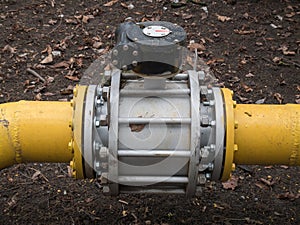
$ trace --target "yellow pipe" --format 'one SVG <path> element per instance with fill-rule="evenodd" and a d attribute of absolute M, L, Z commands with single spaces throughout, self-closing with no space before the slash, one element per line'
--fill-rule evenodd
<path fill-rule="evenodd" d="M 234 110 L 234 116 L 236 124 L 235 135 L 235 142 L 239 148 L 234 154 L 234 162 L 238 164 L 255 164 L 268 165 L 281 164 L 295 166 L 300 166 L 300 105 L 295 104 L 279 105 L 253 105 L 238 104 Z"/>
<path fill-rule="evenodd" d="M 69 102 L 44 102 L 20 101 L 20 102 L 1 104 L 0 107 L 0 169 L 13 165 L 14 163 L 31 162 L 67 162 L 71 160 L 73 155 L 71 151 L 68 148 L 68 144 L 72 137 L 72 132 L 69 126 L 70 121 L 72 118 L 72 109 Z"/>

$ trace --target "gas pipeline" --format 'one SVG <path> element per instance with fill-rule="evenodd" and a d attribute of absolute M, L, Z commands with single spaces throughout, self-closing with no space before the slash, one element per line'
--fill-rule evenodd
<path fill-rule="evenodd" d="M 236 165 L 272 165 L 279 164 L 293 166 L 300 166 L 300 105 L 294 104 L 279 105 L 237 104 L 232 98 L 233 92 L 226 88 L 219 88 L 213 75 L 200 64 L 196 54 L 185 49 L 186 34 L 183 28 L 178 25 L 163 21 L 139 22 L 128 21 L 119 25 L 116 31 L 116 44 L 110 53 L 94 62 L 73 91 L 73 99 L 69 102 L 50 102 L 23 101 L 0 104 L 0 170 L 17 163 L 38 162 L 70 162 L 71 173 L 76 178 L 98 178 L 104 194 L 115 195 L 122 193 L 180 193 L 191 196 L 208 181 L 226 181 Z"/>

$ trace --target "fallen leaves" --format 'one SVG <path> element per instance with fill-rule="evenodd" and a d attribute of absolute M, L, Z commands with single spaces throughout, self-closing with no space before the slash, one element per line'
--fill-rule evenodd
<path fill-rule="evenodd" d="M 225 16 L 221 16 L 223 15 L 216 14 L 218 20 L 222 22 L 226 22 L 231 20 L 232 18 Z"/>
<path fill-rule="evenodd" d="M 207 49 L 205 47 L 204 44 L 200 43 L 196 43 L 194 42 L 192 40 L 188 46 L 188 48 L 192 51 L 194 51 L 196 49 L 200 51 L 203 51 Z"/>
<path fill-rule="evenodd" d="M 300 193 L 295 194 L 290 192 L 287 192 L 279 194 L 277 196 L 278 199 L 286 200 L 290 200 L 293 201 L 299 198 L 300 198 Z"/>
<path fill-rule="evenodd" d="M 279 48 L 277 49 L 280 50 L 281 50 L 284 55 L 291 56 L 293 56 L 297 53 L 294 51 L 292 51 L 288 49 L 288 46 L 284 45 Z"/>
<path fill-rule="evenodd" d="M 241 35 L 244 35 L 253 34 L 257 32 L 254 30 L 246 30 L 234 29 L 234 33 Z"/>
<path fill-rule="evenodd" d="M 47 45 L 46 49 L 45 49 L 41 52 L 43 53 L 47 52 L 48 56 L 47 56 L 39 63 L 42 64 L 48 64 L 52 62 L 53 62 L 52 49 L 50 45 Z"/>
<path fill-rule="evenodd" d="M 235 190 L 235 189 L 238 185 L 238 180 L 239 178 L 233 175 L 232 175 L 229 180 L 228 180 L 224 182 L 222 182 L 222 185 L 224 189 L 228 189 Z"/>
<path fill-rule="evenodd" d="M 104 4 L 103 6 L 108 7 L 110 7 L 117 3 L 119 0 L 114 0 L 110 1 Z"/>
<path fill-rule="evenodd" d="M 283 98 L 281 94 L 280 93 L 276 93 L 272 96 L 281 104 L 282 104 L 283 100 Z"/>
<path fill-rule="evenodd" d="M 16 47 L 13 47 L 7 44 L 7 46 L 6 44 L 2 50 L 3 52 L 7 52 L 11 54 L 15 54 L 17 49 Z"/>

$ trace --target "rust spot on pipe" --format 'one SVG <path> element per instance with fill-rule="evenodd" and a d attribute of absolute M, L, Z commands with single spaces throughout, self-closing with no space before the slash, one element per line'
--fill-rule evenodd
<path fill-rule="evenodd" d="M 146 124 L 129 124 L 130 129 L 131 127 L 131 132 L 141 132 L 144 128 Z"/>
<path fill-rule="evenodd" d="M 5 119 L 1 120 L 0 121 L 0 125 L 1 123 L 4 127 L 8 128 L 9 124 L 9 121 Z"/>

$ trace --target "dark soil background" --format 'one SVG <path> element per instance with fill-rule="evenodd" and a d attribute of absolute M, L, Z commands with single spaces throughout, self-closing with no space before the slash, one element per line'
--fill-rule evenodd
<path fill-rule="evenodd" d="M 240 103 L 256 103 L 271 104 L 300 103 L 300 30 L 300 2 L 296 0 L 226 1 L 188 1 L 184 4 L 172 5 L 169 0 L 107 1 L 48 0 L 34 1 L 0 0 L 0 103 L 22 100 L 58 100 L 65 101 L 72 98 L 72 87 L 77 84 L 83 73 L 94 60 L 114 47 L 114 30 L 126 17 L 131 17 L 137 21 L 162 20 L 179 24 L 188 32 L 187 46 L 192 39 L 200 55 L 211 68 L 221 85 L 234 90 L 234 98 Z M 239 166 L 234 174 L 233 191 L 220 183 L 211 182 L 204 186 L 202 194 L 191 199 L 178 195 L 121 195 L 117 197 L 104 196 L 94 180 L 74 180 L 68 176 L 67 164 L 55 164 L 38 163 L 16 165 L 0 171 L 0 224 L 168 224 L 300 224 L 300 169 L 282 166 L 252 167 Z M 30 68 L 42 76 L 42 80 L 26 70 Z M 52 59 L 49 55 L 55 55 Z"/>

